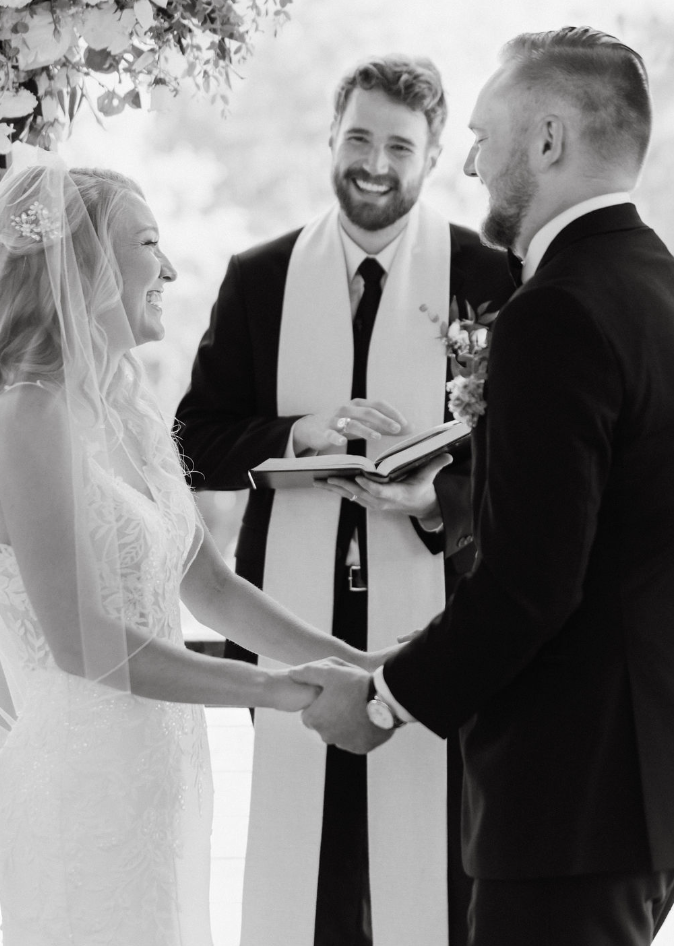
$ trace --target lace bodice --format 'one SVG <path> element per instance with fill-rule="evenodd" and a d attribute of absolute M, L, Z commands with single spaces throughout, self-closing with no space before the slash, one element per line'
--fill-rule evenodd
<path fill-rule="evenodd" d="M 90 456 L 89 461 L 90 476 L 86 489 L 90 531 L 95 540 L 104 606 L 108 613 L 145 632 L 178 643 L 182 643 L 179 607 L 179 588 L 183 565 L 195 535 L 196 513 L 193 501 L 186 486 L 176 483 L 173 487 L 161 486 L 157 480 L 152 485 L 152 500 L 118 477 L 111 478 Z M 26 671 L 32 668 L 56 666 L 25 591 L 13 551 L 10 546 L 0 545 L 0 650 L 13 666 Z M 119 547 L 123 600 L 119 600 L 117 589 L 108 581 L 105 564 L 106 550 L 113 534 Z M 103 501 L 111 496 L 114 502 Z"/>
<path fill-rule="evenodd" d="M 5 946 L 211 946 L 208 897 L 209 844 L 212 816 L 212 783 L 203 707 L 141 698 L 59 670 L 24 588 L 13 549 L 0 544 L 0 650 L 3 666 L 22 695 L 19 717 L 0 755 L 0 894 Z M 102 469 L 91 455 L 87 461 L 86 506 L 106 612 L 150 634 L 182 646 L 178 586 L 194 540 L 198 514 L 185 483 L 162 473 L 146 477 L 152 492 L 152 500 Z M 122 593 L 107 579 L 106 556 L 110 547 L 119 555 Z"/>

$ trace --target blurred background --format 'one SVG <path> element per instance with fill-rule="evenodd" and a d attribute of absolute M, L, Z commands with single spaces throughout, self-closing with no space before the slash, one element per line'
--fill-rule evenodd
<path fill-rule="evenodd" d="M 426 197 L 455 222 L 477 228 L 486 208 L 486 194 L 478 182 L 464 178 L 461 168 L 472 138 L 466 126 L 478 88 L 494 68 L 497 51 L 515 33 L 586 24 L 614 33 L 643 54 L 651 76 L 656 115 L 654 140 L 637 199 L 642 215 L 674 249 L 674 222 L 669 174 L 674 133 L 674 43 L 674 11 L 669 0 L 593 0 L 592 4 L 563 0 L 510 0 L 340 0 L 292 0 L 289 21 L 275 37 L 270 30 L 255 39 L 255 52 L 232 87 L 229 116 L 224 120 L 218 108 L 187 92 L 176 100 L 168 113 L 126 111 L 99 126 L 84 104 L 61 153 L 70 165 L 109 166 L 135 177 L 143 187 L 160 224 L 163 247 L 179 271 L 179 280 L 165 293 L 165 340 L 145 346 L 141 353 L 168 420 L 188 384 L 193 357 L 231 254 L 307 222 L 330 203 L 328 132 L 332 113 L 332 91 L 345 69 L 371 53 L 399 51 L 430 56 L 442 70 L 451 113 L 444 136 L 444 152 L 426 190 Z M 199 501 L 224 555 L 230 560 L 245 496 L 238 494 L 202 494 Z"/>

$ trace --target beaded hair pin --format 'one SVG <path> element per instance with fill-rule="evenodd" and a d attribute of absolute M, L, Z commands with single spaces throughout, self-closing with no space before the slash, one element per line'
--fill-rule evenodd
<path fill-rule="evenodd" d="M 10 219 L 11 225 L 21 233 L 21 235 L 37 242 L 44 242 L 45 238 L 57 239 L 61 236 L 58 222 L 52 218 L 56 215 L 36 200 L 28 209 L 19 215 L 12 215 Z"/>

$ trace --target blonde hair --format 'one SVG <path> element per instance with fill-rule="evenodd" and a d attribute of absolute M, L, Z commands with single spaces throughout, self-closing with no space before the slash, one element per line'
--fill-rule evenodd
<path fill-rule="evenodd" d="M 26 378 L 58 381 L 62 366 L 62 341 L 51 275 L 46 264 L 45 250 L 49 245 L 49 239 L 35 241 L 19 232 L 10 217 L 2 222 L 0 257 L 0 275 L 2 286 L 0 330 L 0 385 L 7 385 Z M 131 193 L 143 198 L 142 190 L 135 182 L 113 171 L 91 168 L 78 168 L 70 171 L 69 176 L 76 189 L 66 188 L 64 196 L 64 215 L 79 268 L 79 275 L 90 314 L 94 341 L 97 335 L 96 316 L 110 299 L 110 293 L 121 290 L 121 276 L 112 246 L 111 235 L 124 205 L 124 198 Z M 25 172 L 25 208 L 39 190 L 44 168 L 37 167 Z M 90 244 L 90 228 L 85 222 L 83 208 L 104 253 Z M 98 338 L 102 357 L 105 353 L 102 337 Z M 13 208 L 19 214 L 23 206 L 17 203 Z M 110 285 L 111 273 L 116 285 Z"/>

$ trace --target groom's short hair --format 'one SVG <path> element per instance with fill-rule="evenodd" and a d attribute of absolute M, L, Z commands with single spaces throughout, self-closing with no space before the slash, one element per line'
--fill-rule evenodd
<path fill-rule="evenodd" d="M 381 90 L 393 100 L 415 111 L 423 112 L 428 124 L 431 144 L 437 145 L 447 119 L 447 105 L 440 72 L 431 60 L 423 57 L 411 57 L 400 54 L 392 54 L 379 57 L 373 57 L 360 63 L 343 77 L 335 93 L 333 124 L 339 124 L 351 94 L 357 87 L 368 91 L 376 89 Z"/>
<path fill-rule="evenodd" d="M 652 123 L 652 110 L 647 72 L 642 57 L 615 37 L 588 27 L 566 27 L 555 31 L 520 34 L 506 44 L 501 51 L 501 60 L 506 67 L 511 66 L 513 82 L 537 101 L 557 97 L 564 98 L 577 108 L 583 117 L 582 132 L 585 142 L 600 161 L 613 164 L 633 163 L 637 170 L 643 164 L 650 138 Z"/>

